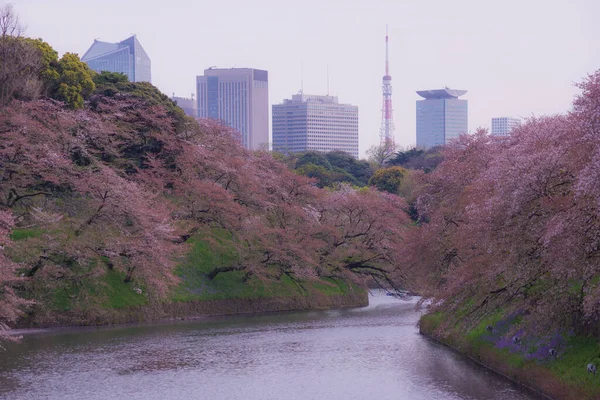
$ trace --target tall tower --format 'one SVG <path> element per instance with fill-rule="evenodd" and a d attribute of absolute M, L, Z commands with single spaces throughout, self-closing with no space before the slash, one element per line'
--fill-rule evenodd
<path fill-rule="evenodd" d="M 217 119 L 241 133 L 241 143 L 245 148 L 253 150 L 268 148 L 269 138 L 268 81 L 268 71 L 248 68 L 211 68 L 204 70 L 204 75 L 196 77 L 197 89 L 197 97 L 198 117 Z"/>
<path fill-rule="evenodd" d="M 424 99 L 416 101 L 416 147 L 422 149 L 428 149 L 437 146 L 442 146 L 462 134 L 468 133 L 468 101 L 458 98 L 468 92 L 465 90 L 456 90 L 446 87 L 442 89 L 418 91 L 416 92 Z"/>
<path fill-rule="evenodd" d="M 389 143 L 393 145 L 395 143 L 394 134 L 393 112 L 392 103 L 392 88 L 391 81 L 392 79 L 389 73 L 388 37 L 388 30 L 386 24 L 385 49 L 385 74 L 383 77 L 383 83 L 382 87 L 383 97 L 382 116 L 380 132 L 380 144 L 385 144 Z"/>

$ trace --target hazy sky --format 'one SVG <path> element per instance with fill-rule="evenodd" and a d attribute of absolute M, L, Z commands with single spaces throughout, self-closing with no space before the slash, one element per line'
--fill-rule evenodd
<path fill-rule="evenodd" d="M 308 94 L 327 94 L 327 69 L 329 65 L 330 94 L 338 95 L 341 102 L 359 106 L 361 155 L 371 145 L 378 143 L 381 114 L 381 79 L 384 73 L 385 25 L 389 25 L 394 114 L 397 143 L 403 146 L 415 144 L 415 91 L 444 87 L 469 90 L 463 98 L 469 100 L 469 130 L 489 126 L 493 116 L 526 116 L 565 112 L 577 91 L 573 84 L 600 67 L 600 0 L 277 0 L 12 0 L 29 36 L 43 38 L 62 54 L 68 51 L 83 55 L 95 39 L 118 42 L 135 33 L 152 60 L 152 81 L 163 92 L 188 97 L 195 89 L 195 77 L 211 66 L 259 68 L 269 70 L 269 102 L 275 105 L 300 90 L 301 63 L 304 71 L 304 92 Z"/>

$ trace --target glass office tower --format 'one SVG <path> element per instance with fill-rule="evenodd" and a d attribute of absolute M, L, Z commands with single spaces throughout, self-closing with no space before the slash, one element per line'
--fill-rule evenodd
<path fill-rule="evenodd" d="M 151 82 L 151 61 L 135 35 L 118 43 L 112 43 L 95 40 L 93 44 L 83 56 L 81 60 L 87 63 L 90 68 L 97 72 L 107 71 L 121 73 L 127 76 L 131 82 Z"/>
<path fill-rule="evenodd" d="M 457 98 L 468 92 L 465 90 L 454 90 L 447 88 L 435 90 L 419 91 L 416 93 L 425 99 L 416 101 L 416 123 L 417 128 L 416 139 L 416 147 L 426 149 L 448 143 L 451 139 L 455 138 L 464 133 L 468 133 L 468 101 Z"/>
<path fill-rule="evenodd" d="M 268 149 L 269 142 L 268 109 L 268 71 L 246 68 L 210 68 L 204 71 L 204 75 L 197 77 L 197 91 L 198 117 L 217 119 L 222 121 L 227 125 L 237 130 L 241 135 L 242 146 L 249 149 Z"/>

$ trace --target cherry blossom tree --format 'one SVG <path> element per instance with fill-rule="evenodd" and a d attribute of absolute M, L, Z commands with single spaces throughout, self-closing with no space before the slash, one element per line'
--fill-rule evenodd
<path fill-rule="evenodd" d="M 599 131 L 600 75 L 597 71 L 580 86 L 584 92 L 575 100 L 573 111 L 568 114 L 530 119 L 507 138 L 495 139 L 480 132 L 471 137 L 462 137 L 443 150 L 444 161 L 433 173 L 421 175 L 417 202 L 422 224 L 412 235 L 407 248 L 407 260 L 412 267 L 414 276 L 422 285 L 424 294 L 433 298 L 433 309 L 443 309 L 471 324 L 477 323 L 484 316 L 499 309 L 527 314 L 527 328 L 540 331 L 561 326 L 598 334 L 600 323 L 598 308 L 600 297 L 598 258 L 600 245 L 598 165 Z"/>
<path fill-rule="evenodd" d="M 7 335 L 6 332 L 13 323 L 22 315 L 23 307 L 32 303 L 23 299 L 15 293 L 14 286 L 21 278 L 17 277 L 15 273 L 18 265 L 9 258 L 5 253 L 5 248 L 11 243 L 10 234 L 14 225 L 14 217 L 10 211 L 0 209 L 0 340 L 15 340 L 15 337 Z"/>
<path fill-rule="evenodd" d="M 304 281 L 333 276 L 362 283 L 364 277 L 371 277 L 391 290 L 403 285 L 402 259 L 398 256 L 407 222 L 403 200 L 370 189 L 358 190 L 342 185 L 330 190 L 318 189 L 315 180 L 296 173 L 266 151 L 248 151 L 241 146 L 236 132 L 216 121 L 206 120 L 195 121 L 175 118 L 167 107 L 147 101 L 134 93 L 94 94 L 82 110 L 73 110 L 54 100 L 14 101 L 4 111 L 0 124 L 0 209 L 10 214 L 10 229 L 16 229 L 22 239 L 6 243 L 5 259 L 14 260 L 1 279 L 14 278 L 17 267 L 23 287 L 35 292 L 38 310 L 44 311 L 56 290 L 63 290 L 75 303 L 86 299 L 85 283 L 99 279 L 115 270 L 126 284 L 134 283 L 147 287 L 147 297 L 152 301 L 161 301 L 179 281 L 171 270 L 188 250 L 188 239 L 193 237 L 208 242 L 217 251 L 222 247 L 235 256 L 223 264 L 213 265 L 206 275 L 208 280 L 233 271 L 243 271 L 244 280 L 277 280 L 290 277 L 301 289 Z M 19 305 L 15 298 L 10 309 L 17 314 Z M 4 318 L 10 325 L 15 316 Z"/>

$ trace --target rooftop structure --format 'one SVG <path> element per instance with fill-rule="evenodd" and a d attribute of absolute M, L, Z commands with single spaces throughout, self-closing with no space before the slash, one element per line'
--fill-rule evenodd
<path fill-rule="evenodd" d="M 95 40 L 91 47 L 86 51 L 81 60 L 87 63 L 90 68 L 97 72 L 105 71 L 125 74 L 131 82 L 151 82 L 151 61 L 135 35 L 134 35 L 118 43 L 112 43 Z"/>
<path fill-rule="evenodd" d="M 465 90 L 454 90 L 446 87 L 442 89 L 419 91 L 416 93 L 425 99 L 416 101 L 416 123 L 417 127 L 416 138 L 416 143 L 418 148 L 428 149 L 432 147 L 444 145 L 461 134 L 468 132 L 468 101 L 457 98 L 468 92 Z"/>
<path fill-rule="evenodd" d="M 419 91 L 415 92 L 422 97 L 426 99 L 450 99 L 457 98 L 467 93 L 467 90 L 456 90 L 445 87 L 446 88 L 431 90 Z"/>

